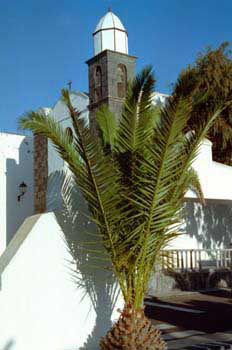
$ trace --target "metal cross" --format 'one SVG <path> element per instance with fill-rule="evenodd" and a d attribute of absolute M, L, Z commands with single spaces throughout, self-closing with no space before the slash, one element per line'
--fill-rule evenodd
<path fill-rule="evenodd" d="M 69 92 L 70 90 L 71 92 L 72 82 L 70 79 L 67 84 L 69 88 Z"/>

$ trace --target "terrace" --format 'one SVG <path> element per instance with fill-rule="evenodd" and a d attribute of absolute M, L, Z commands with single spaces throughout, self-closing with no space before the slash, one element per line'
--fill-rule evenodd
<path fill-rule="evenodd" d="M 178 271 L 201 271 L 206 269 L 221 270 L 223 269 L 230 270 L 232 269 L 232 249 L 177 249 L 173 250 L 169 250 L 165 252 L 165 257 L 163 257 L 162 266 L 164 270 L 171 268 Z"/>

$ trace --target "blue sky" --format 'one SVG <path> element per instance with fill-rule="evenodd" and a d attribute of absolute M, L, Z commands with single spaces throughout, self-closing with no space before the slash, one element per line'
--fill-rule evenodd
<path fill-rule="evenodd" d="M 93 48 L 92 33 L 99 20 L 106 12 L 111 4 L 114 13 L 118 15 L 129 33 L 129 53 L 138 57 L 137 71 L 147 64 L 153 65 L 157 81 L 156 90 L 165 93 L 170 92 L 170 84 L 175 82 L 180 70 L 193 62 L 198 52 L 202 50 L 208 45 L 215 47 L 224 41 L 230 41 L 232 36 L 231 16 L 232 12 L 232 0 L 226 0 L 142 0 L 52 0 L 14 0 L 6 1 L 2 0 L 0 6 L 0 41 L 1 45 L 0 64 L 0 131 L 17 131 L 17 120 L 25 111 L 36 109 L 41 106 L 49 107 L 54 105 L 60 94 L 61 87 L 65 87 L 69 79 L 73 80 L 73 90 L 88 91 L 87 66 L 84 62 L 93 56 Z"/>

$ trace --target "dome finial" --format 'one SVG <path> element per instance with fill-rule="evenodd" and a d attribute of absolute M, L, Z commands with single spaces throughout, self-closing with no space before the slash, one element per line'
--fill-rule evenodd
<path fill-rule="evenodd" d="M 112 12 L 112 7 L 111 5 L 108 9 L 108 12 Z"/>

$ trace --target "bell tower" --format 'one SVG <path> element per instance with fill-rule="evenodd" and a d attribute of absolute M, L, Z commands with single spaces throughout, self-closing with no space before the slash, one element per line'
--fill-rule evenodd
<path fill-rule="evenodd" d="M 93 34 L 94 42 L 94 57 L 87 61 L 89 74 L 89 114 L 90 124 L 93 129 L 96 129 L 96 112 L 100 105 L 103 103 L 107 104 L 109 108 L 116 116 L 120 114 L 124 98 L 126 94 L 127 86 L 128 81 L 134 77 L 135 73 L 135 65 L 136 57 L 128 55 L 128 34 L 118 17 L 109 9 L 108 13 L 100 20 Z"/>

